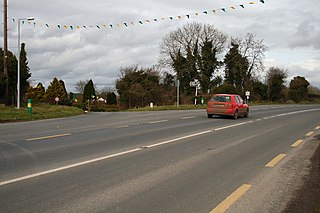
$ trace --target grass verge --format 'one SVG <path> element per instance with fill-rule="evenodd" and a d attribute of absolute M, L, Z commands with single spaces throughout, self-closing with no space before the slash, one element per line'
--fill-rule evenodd
<path fill-rule="evenodd" d="M 61 117 L 65 117 L 83 114 L 85 112 L 84 111 L 78 108 L 74 107 L 58 105 L 49 105 L 45 104 L 47 105 L 41 105 L 32 107 L 32 112 L 30 115 L 26 107 L 22 107 L 18 109 L 14 107 L 8 107 L 1 105 L 0 106 L 0 123 L 7 122 L 22 121 L 26 121 L 44 119 L 57 118 Z"/>

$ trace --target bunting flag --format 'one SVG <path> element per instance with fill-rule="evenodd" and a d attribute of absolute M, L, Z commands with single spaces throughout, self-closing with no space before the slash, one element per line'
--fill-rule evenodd
<path fill-rule="evenodd" d="M 160 19 L 161 21 L 168 20 L 172 20 L 176 19 L 181 20 L 185 17 L 189 19 L 193 16 L 198 16 L 201 14 L 208 15 L 210 10 L 206 10 L 202 12 L 201 13 L 197 12 L 185 15 L 170 16 L 166 18 L 155 18 L 142 20 L 134 21 L 129 21 L 121 23 L 113 24 L 91 25 L 81 25 L 83 26 L 77 25 L 67 25 L 43 23 L 39 23 L 35 21 L 29 21 L 21 20 L 21 24 L 23 25 L 27 23 L 32 24 L 33 24 L 34 27 L 39 26 L 44 26 L 47 28 L 53 28 L 69 30 L 95 28 L 100 30 L 102 27 L 106 29 L 115 29 L 115 26 L 119 28 L 124 27 L 136 26 L 135 25 L 135 23 L 140 23 L 138 24 L 143 25 L 147 23 L 158 22 Z M 232 10 L 236 10 L 238 8 L 245 9 L 245 5 L 252 5 L 257 3 L 255 1 L 251 1 L 245 4 L 235 5 L 227 7 L 224 7 L 216 9 L 211 9 L 212 13 L 210 14 L 215 14 L 219 11 L 221 11 L 225 13 Z M 264 4 L 266 0 L 257 0 L 257 2 Z M 13 23 L 17 23 L 17 19 L 12 18 Z"/>

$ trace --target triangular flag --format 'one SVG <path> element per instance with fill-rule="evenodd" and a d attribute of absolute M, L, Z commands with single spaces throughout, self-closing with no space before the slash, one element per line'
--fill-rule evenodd
<path fill-rule="evenodd" d="M 47 23 L 46 26 L 47 27 L 49 28 L 50 27 Z"/>
<path fill-rule="evenodd" d="M 260 0 L 261 3 L 265 3 L 264 0 Z"/>
<path fill-rule="evenodd" d="M 70 29 L 73 30 L 73 26 L 70 26 Z"/>
<path fill-rule="evenodd" d="M 56 26 L 60 29 L 62 27 L 59 25 Z"/>
<path fill-rule="evenodd" d="M 128 27 L 127 23 L 124 23 L 125 26 Z"/>
<path fill-rule="evenodd" d="M 143 22 L 141 21 L 138 22 L 141 24 L 143 24 Z"/>
<path fill-rule="evenodd" d="M 98 25 L 95 26 L 99 29 L 100 29 L 100 26 Z"/>
<path fill-rule="evenodd" d="M 109 28 L 113 28 L 113 25 L 112 24 L 108 25 L 111 27 Z"/>
<path fill-rule="evenodd" d="M 208 12 L 206 11 L 202 12 L 205 14 L 208 14 Z"/>
<path fill-rule="evenodd" d="M 236 8 L 233 6 L 230 7 L 230 8 L 235 10 Z"/>
<path fill-rule="evenodd" d="M 190 15 L 186 15 L 186 16 L 189 20 L 190 16 Z"/>
<path fill-rule="evenodd" d="M 213 13 L 216 13 L 216 10 L 212 10 Z"/>
<path fill-rule="evenodd" d="M 226 9 L 225 8 L 221 8 L 222 11 L 226 12 Z"/>
<path fill-rule="evenodd" d="M 244 5 L 238 5 L 244 9 L 245 8 Z"/>
<path fill-rule="evenodd" d="M 154 21 L 157 22 L 158 21 L 155 17 Z"/>

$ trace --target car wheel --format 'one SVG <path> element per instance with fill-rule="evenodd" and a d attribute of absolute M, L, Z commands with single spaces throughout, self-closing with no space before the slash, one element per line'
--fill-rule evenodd
<path fill-rule="evenodd" d="M 236 110 L 233 117 L 235 118 L 233 119 L 238 119 L 238 111 Z"/>
<path fill-rule="evenodd" d="M 207 114 L 208 119 L 209 118 L 212 118 L 214 116 L 211 114 Z"/>
<path fill-rule="evenodd" d="M 249 109 L 247 109 L 246 113 L 244 115 L 245 118 L 248 118 L 249 116 Z"/>

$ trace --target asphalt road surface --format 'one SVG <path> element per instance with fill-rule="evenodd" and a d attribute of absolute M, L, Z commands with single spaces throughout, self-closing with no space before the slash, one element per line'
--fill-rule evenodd
<path fill-rule="evenodd" d="M 204 110 L 144 112 L 91 113 L 75 117 L 28 122 L 0 124 L 0 212 L 168 212 L 281 212 L 308 172 L 309 160 L 319 144 L 320 126 L 320 105 L 272 105 L 251 107 L 249 118 L 234 119 L 222 117 L 207 118 Z"/>

